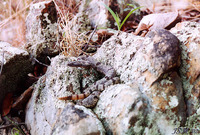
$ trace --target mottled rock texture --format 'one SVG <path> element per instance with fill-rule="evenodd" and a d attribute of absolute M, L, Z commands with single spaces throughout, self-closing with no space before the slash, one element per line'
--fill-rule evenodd
<path fill-rule="evenodd" d="M 194 129 L 200 127 L 200 100 L 200 75 L 200 68 L 199 64 L 200 60 L 200 25 L 199 23 L 191 22 L 184 22 L 177 24 L 176 27 L 171 30 L 171 32 L 177 36 L 181 42 L 180 41 L 181 53 L 181 62 L 180 73 L 183 85 L 184 95 L 187 107 L 187 113 L 188 117 L 186 126 L 189 128 Z"/>
<path fill-rule="evenodd" d="M 97 60 L 102 62 L 105 64 L 112 65 L 120 76 L 121 81 L 128 85 L 128 84 L 132 84 L 137 81 L 139 89 L 141 93 L 141 97 L 146 97 L 146 110 L 148 115 L 139 115 L 139 113 L 135 112 L 138 116 L 132 121 L 140 121 L 132 125 L 129 122 L 129 128 L 121 134 L 127 134 L 131 132 L 137 134 L 142 134 L 146 133 L 150 134 L 168 134 L 173 132 L 173 129 L 182 124 L 186 121 L 185 105 L 183 96 L 183 92 L 181 80 L 178 74 L 178 69 L 180 65 L 180 59 L 181 51 L 179 45 L 179 40 L 173 34 L 163 29 L 152 31 L 144 38 L 138 37 L 131 34 L 125 33 L 121 33 L 112 37 L 104 43 L 94 56 Z M 102 94 L 99 102 L 103 107 L 98 108 L 98 106 L 94 109 L 98 110 L 96 112 L 101 120 L 110 122 L 103 125 L 113 125 L 116 121 L 112 121 L 112 117 L 104 117 L 104 113 L 112 116 L 110 109 L 101 109 L 104 108 L 109 108 L 106 106 L 112 106 L 114 99 L 110 98 L 108 93 L 106 94 Z M 122 133 L 114 128 L 108 128 L 106 128 L 106 132 L 117 133 Z M 107 100 L 103 103 L 100 102 L 102 98 Z M 129 103 L 123 103 L 124 99 L 123 101 L 118 103 L 129 105 Z M 118 95 L 121 99 L 125 96 Z M 140 123 L 145 120 L 145 125 Z M 110 97 L 115 97 L 114 94 Z M 103 91 L 107 93 L 107 90 Z M 129 94 L 125 95 L 129 97 Z M 148 108 L 150 105 L 150 109 Z M 143 116 L 145 117 L 138 117 Z"/>
<path fill-rule="evenodd" d="M 145 84 L 149 86 L 153 84 L 157 80 L 164 74 L 176 68 L 180 65 L 180 53 L 179 42 L 177 38 L 169 32 L 163 29 L 160 30 L 152 31 L 144 38 L 136 36 L 126 33 L 121 33 L 118 37 L 118 35 L 113 36 L 113 37 L 106 41 L 94 56 L 97 60 L 103 62 L 104 64 L 108 64 L 113 66 L 118 74 L 120 74 L 120 79 L 125 82 L 131 82 L 137 79 L 140 84 Z"/>
<path fill-rule="evenodd" d="M 107 134 L 117 134 L 121 135 L 126 134 L 140 134 L 142 133 L 140 129 L 138 127 L 143 126 L 147 124 L 145 120 L 146 120 L 148 112 L 150 111 L 148 100 L 144 97 L 138 87 L 137 83 L 133 83 L 130 85 L 122 84 L 114 85 L 108 88 L 101 94 L 100 99 L 97 105 L 94 110 L 94 111 L 102 121 L 103 124 L 107 132 Z"/>
<path fill-rule="evenodd" d="M 168 135 L 174 133 L 174 130 L 179 127 L 195 128 L 199 128 L 200 115 L 199 98 L 199 71 L 198 67 L 199 45 L 199 24 L 195 23 L 185 22 L 180 24 L 170 32 L 164 29 L 160 29 L 149 32 L 146 37 L 141 37 L 126 33 L 120 32 L 109 39 L 105 42 L 93 57 L 103 64 L 112 66 L 121 80 L 121 84 L 115 84 L 105 89 L 101 94 L 98 102 L 92 113 L 92 111 L 86 108 L 79 106 L 70 104 L 69 101 L 59 101 L 58 97 L 68 96 L 73 93 L 80 93 L 83 88 L 88 86 L 99 79 L 101 79 L 100 75 L 96 72 L 79 68 L 74 68 L 67 66 L 68 61 L 76 60 L 76 58 L 68 57 L 60 55 L 52 59 L 51 67 L 49 66 L 46 74 L 38 82 L 35 86 L 33 95 L 27 107 L 26 122 L 32 134 L 59 134 L 72 132 L 75 134 L 80 134 L 80 128 L 82 128 L 84 133 L 128 135 L 137 134 L 155 134 Z M 94 127 L 86 133 L 88 126 Z M 73 86 L 73 90 L 68 88 L 71 83 Z M 103 127 L 100 126 L 97 116 L 101 122 Z M 92 125 L 89 124 L 88 120 L 91 120 Z M 180 25 L 183 28 L 179 29 Z M 94 112 L 97 117 L 94 117 Z M 95 125 L 94 121 L 97 121 Z"/>
<path fill-rule="evenodd" d="M 58 37 L 57 22 L 57 11 L 55 5 L 53 1 L 45 1 L 47 2 L 42 2 L 34 4 L 30 6 L 30 11 L 26 19 L 26 38 L 27 42 L 26 47 L 27 51 L 31 54 L 32 57 L 40 58 L 48 55 L 51 56 L 57 54 L 58 54 L 57 35 Z"/>
<path fill-rule="evenodd" d="M 0 106 L 2 105 L 2 101 L 6 94 L 10 92 L 15 92 L 19 88 L 21 83 L 25 80 L 28 73 L 31 72 L 32 68 L 31 61 L 29 60 L 29 56 L 28 52 L 22 49 L 16 48 L 11 46 L 9 43 L 3 42 L 0 41 L 0 66 L 2 69 L 2 71 L 0 75 Z M 2 66 L 4 67 L 1 67 Z"/>
<path fill-rule="evenodd" d="M 92 111 L 85 108 L 85 107 L 71 104 L 67 104 L 67 105 L 63 110 L 55 124 L 52 131 L 52 135 L 74 135 L 90 135 L 88 134 L 95 135 L 105 135 L 105 131 L 103 128 L 103 126 L 96 116 Z"/>
<path fill-rule="evenodd" d="M 26 109 L 26 121 L 27 125 L 30 130 L 31 134 L 38 135 L 45 135 L 50 134 L 53 126 L 60 115 L 60 113 L 66 106 L 69 101 L 62 101 L 58 99 L 59 97 L 68 96 L 74 94 L 80 94 L 80 90 L 88 85 L 92 84 L 97 79 L 94 75 L 96 72 L 93 70 L 89 70 L 89 71 L 67 66 L 68 61 L 71 61 L 77 58 L 71 58 L 73 57 L 67 58 L 68 57 L 61 55 L 59 55 L 57 56 L 51 60 L 51 64 L 48 68 L 46 74 L 39 79 L 37 83 L 34 87 L 34 89 L 32 97 L 29 102 Z M 71 83 L 73 86 L 73 91 L 68 88 Z"/>

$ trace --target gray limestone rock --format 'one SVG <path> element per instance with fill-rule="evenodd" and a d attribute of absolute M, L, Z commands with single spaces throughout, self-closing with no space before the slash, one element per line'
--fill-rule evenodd
<path fill-rule="evenodd" d="M 133 134 L 142 134 L 143 130 L 142 126 L 147 125 L 146 121 L 147 115 L 150 111 L 148 100 L 144 97 L 140 91 L 138 86 L 137 83 L 134 83 L 130 85 L 122 84 L 117 84 L 109 87 L 105 90 L 104 90 L 100 96 L 100 99 L 97 105 L 94 109 L 94 111 L 102 121 L 105 127 L 107 134 L 115 134 L 119 135 L 128 134 L 126 135 Z"/>
<path fill-rule="evenodd" d="M 178 23 L 174 28 L 170 30 L 173 34 L 177 36 L 177 37 L 180 41 L 181 55 L 181 65 L 180 69 L 179 69 L 183 85 L 184 97 L 186 102 L 187 110 L 186 112 L 189 116 L 187 122 L 187 127 L 191 129 L 196 129 L 200 126 L 199 121 L 200 123 L 200 99 L 199 101 L 200 95 L 200 65 L 199 67 L 200 59 L 200 24 L 195 22 L 181 22 L 183 23 Z"/>
<path fill-rule="evenodd" d="M 163 74 L 168 72 L 174 69 L 179 67 L 180 63 L 180 53 L 179 42 L 177 38 L 172 34 L 166 30 L 162 29 L 160 30 L 152 31 L 144 38 L 136 36 L 126 33 L 120 33 L 119 35 L 115 35 L 105 42 L 102 46 L 97 52 L 94 56 L 97 60 L 109 65 L 113 66 L 116 71 L 120 76 L 121 81 L 126 83 L 130 83 L 136 80 L 143 85 L 150 86 L 157 80 L 162 77 Z"/>
<path fill-rule="evenodd" d="M 95 135 L 105 135 L 105 131 L 102 124 L 101 123 L 96 116 L 92 111 L 82 106 L 75 105 L 75 106 L 72 104 L 67 104 L 67 105 L 63 110 L 60 115 L 54 126 L 51 134 L 54 135 L 90 135 L 88 134 Z"/>
<path fill-rule="evenodd" d="M 46 74 L 39 79 L 37 83 L 34 87 L 34 90 L 31 98 L 27 106 L 26 111 L 26 121 L 25 121 L 29 130 L 30 130 L 31 134 L 38 135 L 47 135 L 51 133 L 52 132 L 52 128 L 56 121 L 59 117 L 60 113 L 65 106 L 71 101 L 63 101 L 58 99 L 58 98 L 68 96 L 74 94 L 80 94 L 81 87 L 84 87 L 89 84 L 94 83 L 96 77 L 95 77 L 93 72 L 72 67 L 67 66 L 69 60 L 70 61 L 77 59 L 72 57 L 67 57 L 63 55 L 59 55 L 51 59 L 51 64 L 48 68 Z M 81 82 L 80 79 L 86 74 L 90 74 L 92 75 L 85 77 Z M 72 84 L 73 88 L 73 90 L 69 89 L 69 84 Z"/>
<path fill-rule="evenodd" d="M 187 126 L 191 128 L 195 128 L 199 126 L 199 117 L 200 113 L 199 104 L 199 79 L 198 58 L 199 32 L 198 24 L 192 23 L 183 23 L 183 27 L 188 29 L 178 30 L 172 30 L 176 37 L 168 31 L 163 29 L 152 31 L 145 37 L 141 37 L 126 33 L 121 32 L 113 36 L 105 42 L 93 57 L 104 64 L 112 66 L 121 80 L 122 84 L 112 85 L 108 87 L 101 93 L 96 106 L 93 110 L 101 121 L 107 134 L 157 134 L 166 135 L 174 133 L 175 129 L 181 126 Z M 76 58 L 70 58 L 60 55 L 52 59 L 51 65 L 48 69 L 46 75 L 41 78 L 35 86 L 33 95 L 27 107 L 27 111 L 26 122 L 32 134 L 60 134 L 72 132 L 75 134 L 81 134 L 79 128 L 83 129 L 84 134 L 90 133 L 105 134 L 104 129 L 97 126 L 93 121 L 98 121 L 96 117 L 86 108 L 68 103 L 70 101 L 61 101 L 57 98 L 70 95 L 74 92 L 69 91 L 68 86 L 73 83 L 73 91 L 80 94 L 81 83 L 84 83 L 83 87 L 87 86 L 88 82 L 93 83 L 98 77 L 94 77 L 95 72 L 88 73 L 93 76 L 89 80 L 79 68 L 73 68 L 67 66 L 68 61 L 76 60 Z M 93 129 L 86 132 L 88 120 L 92 122 Z M 186 112 L 192 116 L 187 117 Z M 181 34 L 186 33 L 186 38 Z M 184 99 L 186 99 L 186 105 Z"/>
<path fill-rule="evenodd" d="M 34 4 L 33 3 L 30 7 L 30 11 L 26 19 L 26 38 L 27 42 L 26 46 L 25 46 L 27 50 L 31 55 L 33 57 L 39 58 L 48 55 L 52 56 L 53 55 L 58 54 L 57 35 L 58 35 L 57 24 L 57 11 L 55 5 L 53 1 L 44 1 L 46 2 L 41 2 Z"/>

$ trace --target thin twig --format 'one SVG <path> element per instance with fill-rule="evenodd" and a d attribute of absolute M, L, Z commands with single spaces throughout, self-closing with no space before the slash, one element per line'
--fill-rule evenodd
<path fill-rule="evenodd" d="M 96 25 L 92 33 L 91 34 L 90 38 L 89 38 L 87 43 L 88 45 L 90 41 L 94 34 L 97 29 L 97 25 Z"/>
<path fill-rule="evenodd" d="M 49 65 L 43 63 L 39 61 L 35 58 L 33 58 L 36 62 L 44 66 L 48 67 Z"/>
<path fill-rule="evenodd" d="M 3 70 L 4 60 L 4 52 L 3 50 L 2 59 L 0 72 L 0 76 L 2 71 Z"/>
<path fill-rule="evenodd" d="M 88 49 L 90 40 L 91 40 L 94 34 L 97 29 L 97 24 L 94 29 L 91 34 L 91 35 L 88 40 L 86 44 L 85 44 L 83 49 L 82 49 L 84 53 L 87 49 Z"/>
<path fill-rule="evenodd" d="M 9 128 L 14 127 L 16 126 L 16 122 L 15 124 L 11 123 L 13 124 L 9 124 L 0 126 L 0 129 L 5 129 Z M 17 123 L 18 126 L 23 125 L 25 125 L 25 123 Z"/>
<path fill-rule="evenodd" d="M 5 117 L 10 123 L 11 121 L 11 125 L 12 124 L 24 135 L 26 135 L 23 131 L 19 126 L 21 125 L 18 125 L 22 123 L 17 123 L 13 121 L 9 118 L 7 117 L 9 116 L 5 116 Z M 24 123 L 23 122 L 23 124 L 24 124 Z"/>

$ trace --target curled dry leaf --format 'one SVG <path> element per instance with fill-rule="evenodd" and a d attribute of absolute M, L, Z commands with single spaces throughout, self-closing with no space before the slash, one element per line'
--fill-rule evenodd
<path fill-rule="evenodd" d="M 2 116 L 6 116 L 10 111 L 12 106 L 13 100 L 13 94 L 12 93 L 8 93 L 5 97 L 3 101 L 2 110 Z"/>
<path fill-rule="evenodd" d="M 173 26 L 175 26 L 176 23 L 180 21 L 180 18 L 178 12 L 167 12 L 169 13 L 165 13 L 151 14 L 143 17 L 143 18 L 140 22 L 138 27 L 135 32 L 135 35 L 138 35 L 140 31 L 145 30 L 150 31 L 148 30 L 152 30 L 164 28 L 169 28 Z"/>

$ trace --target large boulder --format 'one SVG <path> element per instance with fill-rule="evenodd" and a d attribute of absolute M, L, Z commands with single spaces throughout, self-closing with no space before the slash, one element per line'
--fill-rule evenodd
<path fill-rule="evenodd" d="M 121 135 L 126 134 L 140 134 L 144 131 L 139 127 L 146 125 L 147 124 L 146 122 L 147 116 L 151 109 L 150 108 L 148 100 L 142 94 L 138 87 L 137 83 L 130 84 L 132 85 L 120 84 L 114 85 L 108 88 L 103 91 L 100 97 L 100 99 L 97 105 L 94 109 L 94 111 L 98 116 L 101 120 L 107 132 L 107 134 L 117 134 Z"/>
<path fill-rule="evenodd" d="M 27 76 L 27 74 L 31 72 L 33 68 L 32 64 L 31 66 L 31 61 L 29 60 L 29 56 L 28 52 L 22 49 L 16 48 L 17 47 L 12 47 L 9 43 L 0 41 L 0 73 L 1 71 L 0 78 L 0 92 L 1 90 L 0 99 L 0 106 L 2 105 L 2 101 L 6 94 L 10 92 L 12 93 L 17 91 L 20 86 L 22 82 L 24 82 Z M 2 68 L 2 72 L 1 70 Z"/>
<path fill-rule="evenodd" d="M 85 107 L 71 104 L 67 104 L 67 105 L 63 110 L 61 114 L 55 124 L 52 131 L 52 135 L 71 135 L 69 134 L 76 135 L 86 135 L 90 134 L 99 135 L 105 135 L 105 131 L 101 122 L 100 121 L 92 111 L 85 108 Z"/>
<path fill-rule="evenodd" d="M 187 107 L 187 111 L 186 111 L 188 116 L 187 127 L 191 129 L 195 129 L 200 126 L 199 121 L 200 123 L 200 99 L 199 101 L 200 95 L 200 65 L 199 67 L 200 59 L 200 24 L 195 22 L 184 22 L 176 24 L 176 27 L 170 30 L 173 34 L 175 34 L 180 41 L 181 53 L 181 65 L 180 69 L 179 69 L 182 81 L 184 93 L 184 97 L 186 102 Z"/>
<path fill-rule="evenodd" d="M 52 133 L 52 128 L 55 124 L 55 127 L 53 133 L 58 133 L 60 134 L 64 132 L 68 133 L 72 129 L 67 130 L 65 126 L 63 127 L 61 117 L 67 118 L 70 114 L 73 120 L 76 115 L 72 113 L 64 113 L 70 111 L 65 108 L 71 108 L 74 113 L 74 109 L 78 107 L 66 107 L 70 101 L 62 101 L 57 98 L 67 96 L 74 94 L 80 94 L 81 88 L 92 83 L 96 80 L 94 74 L 94 70 L 91 71 L 83 70 L 67 66 L 68 61 L 75 60 L 77 58 L 70 57 L 70 58 L 63 55 L 59 55 L 51 59 L 51 64 L 48 68 L 46 74 L 40 78 L 34 88 L 33 94 L 27 106 L 26 111 L 26 123 L 31 134 L 38 135 L 46 135 Z M 81 111 L 82 109 L 77 113 L 81 115 L 86 115 L 85 119 L 79 123 L 76 120 L 77 124 L 90 125 L 92 130 L 92 128 L 97 129 L 97 123 L 88 123 L 88 119 L 92 120 L 96 119 L 92 113 L 86 114 L 81 114 L 86 111 Z M 67 120 L 63 120 L 67 124 L 72 126 L 72 127 L 77 129 L 78 127 L 69 121 Z M 71 90 L 69 87 L 71 84 L 73 87 Z M 56 124 L 56 120 L 58 120 L 58 125 Z M 73 134 L 78 134 L 81 132 L 77 132 Z M 92 133 L 97 131 L 91 130 Z M 103 132 L 103 127 L 101 131 L 97 132 Z M 79 80 L 84 77 L 84 80 Z M 56 129 L 57 126 L 60 129 Z M 61 114 L 62 110 L 64 112 Z M 84 109 L 87 110 L 87 108 Z"/>
<path fill-rule="evenodd" d="M 46 2 L 35 3 L 37 4 L 32 4 L 30 7 L 30 11 L 26 19 L 26 38 L 27 42 L 26 46 L 25 46 L 27 50 L 31 55 L 31 57 L 36 58 L 42 58 L 48 55 L 49 56 L 53 56 L 57 54 L 58 54 L 59 48 L 57 41 L 58 32 L 57 27 L 57 11 L 55 5 L 53 1 L 44 1 Z"/>
<path fill-rule="evenodd" d="M 141 122 L 146 118 L 146 125 L 129 125 L 130 129 L 125 132 L 132 129 L 132 133 L 149 133 L 164 134 L 173 133 L 174 128 L 181 125 L 185 123 L 186 119 L 185 105 L 184 100 L 183 94 L 182 83 L 177 71 L 180 65 L 180 61 L 181 51 L 179 45 L 179 41 L 174 35 L 167 31 L 163 29 L 149 32 L 149 34 L 144 38 L 135 36 L 131 34 L 126 33 L 122 33 L 113 36 L 104 43 L 94 56 L 98 60 L 105 64 L 112 65 L 120 77 L 121 81 L 127 84 L 133 84 L 133 82 L 137 82 L 139 86 L 141 93 L 141 97 L 146 97 L 147 102 L 151 109 L 149 110 L 146 108 L 149 112 L 147 116 L 141 117 L 137 116 L 136 121 L 138 120 Z M 106 95 L 102 94 L 104 100 L 99 100 L 102 101 L 101 105 L 106 108 L 106 104 L 111 104 L 115 101 L 110 98 L 108 92 Z M 102 118 L 101 113 L 97 113 L 100 118 L 104 121 L 109 121 L 110 125 L 112 125 L 112 115 L 109 109 L 108 112 L 104 112 L 109 116 L 108 117 Z M 116 132 L 116 128 L 109 128 L 108 132 Z M 160 123 L 161 119 L 164 122 L 162 127 Z M 110 101 L 105 100 L 106 98 L 111 99 Z M 102 111 L 107 111 L 104 109 L 99 109 Z M 117 133 L 122 133 L 118 129 Z M 123 104 L 129 105 L 129 103 L 122 103 Z M 110 97 L 115 97 L 114 94 Z M 95 108 L 98 110 L 98 106 Z M 123 99 L 123 95 L 121 98 Z M 126 116 L 129 114 L 128 112 Z M 165 126 L 167 130 L 164 128 Z M 125 95 L 128 96 L 129 94 Z"/>

